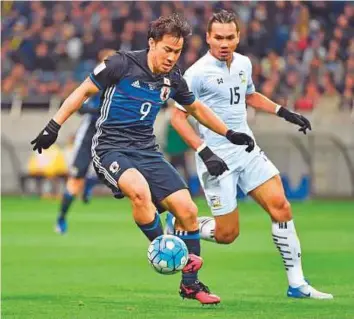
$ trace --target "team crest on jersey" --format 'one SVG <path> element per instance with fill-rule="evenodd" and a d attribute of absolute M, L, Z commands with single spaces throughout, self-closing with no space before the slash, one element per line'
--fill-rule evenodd
<path fill-rule="evenodd" d="M 212 208 L 218 208 L 222 207 L 220 196 L 212 196 L 210 199 L 210 201 Z"/>
<path fill-rule="evenodd" d="M 117 173 L 120 169 L 120 167 L 118 163 L 116 162 L 118 161 L 113 161 L 115 162 L 112 162 L 109 168 L 109 170 L 112 171 L 110 172 L 114 174 Z"/>
<path fill-rule="evenodd" d="M 160 97 L 162 101 L 166 101 L 169 97 L 171 91 L 170 87 L 164 86 L 161 88 L 161 92 Z"/>
<path fill-rule="evenodd" d="M 241 80 L 242 85 L 243 84 L 247 82 L 246 76 L 244 71 L 242 69 L 239 73 L 239 76 Z"/>

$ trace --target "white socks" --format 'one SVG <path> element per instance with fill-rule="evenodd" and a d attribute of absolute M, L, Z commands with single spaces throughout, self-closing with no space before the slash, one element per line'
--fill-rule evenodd
<path fill-rule="evenodd" d="M 301 259 L 301 249 L 299 240 L 297 236 L 293 220 L 289 220 L 291 221 L 278 223 L 279 222 L 272 222 L 272 233 L 273 241 L 281 254 L 288 278 L 289 285 L 292 287 L 298 287 L 306 284 L 303 273 Z M 200 234 L 200 238 L 207 241 L 216 242 L 214 235 L 215 231 L 215 219 L 212 217 L 198 217 L 199 228 Z"/>
<path fill-rule="evenodd" d="M 202 216 L 197 218 L 199 227 L 200 237 L 202 239 L 208 241 L 216 242 L 214 235 L 215 229 L 215 218 L 211 217 Z M 175 217 L 172 217 L 172 224 L 168 224 L 165 229 L 165 233 L 168 234 L 174 234 L 174 231 Z"/>
<path fill-rule="evenodd" d="M 204 240 L 209 241 L 216 242 L 214 235 L 215 229 L 215 219 L 212 217 L 198 217 L 199 230 L 200 234 L 200 238 Z"/>
<path fill-rule="evenodd" d="M 293 220 L 280 223 L 272 222 L 272 233 L 273 241 L 281 254 L 287 274 L 289 285 L 293 287 L 298 287 L 305 284 L 301 261 L 301 249 L 299 240 L 297 236 Z M 216 242 L 214 235 L 215 229 L 215 219 L 212 217 L 198 217 L 200 236 L 201 239 L 208 241 Z"/>
<path fill-rule="evenodd" d="M 306 284 L 303 273 L 301 261 L 301 249 L 299 240 L 297 236 L 293 220 L 289 220 L 291 221 L 278 223 L 279 222 L 272 222 L 272 233 L 273 241 L 278 249 L 282 257 L 283 261 L 287 274 L 289 285 L 292 287 L 298 287 L 302 285 Z"/>

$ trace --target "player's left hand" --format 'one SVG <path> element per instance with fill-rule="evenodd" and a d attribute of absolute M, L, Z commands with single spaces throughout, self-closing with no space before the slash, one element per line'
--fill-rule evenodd
<path fill-rule="evenodd" d="M 292 112 L 287 109 L 281 106 L 277 113 L 278 116 L 283 118 L 287 121 L 300 126 L 300 127 L 299 131 L 303 132 L 305 134 L 307 133 L 306 130 L 312 130 L 310 121 L 302 115 L 294 112 Z"/>
<path fill-rule="evenodd" d="M 59 130 L 61 126 L 53 120 L 51 120 L 47 125 L 39 134 L 35 139 L 31 141 L 31 144 L 34 145 L 33 148 L 34 151 L 38 150 L 39 155 L 40 154 L 42 153 L 42 149 L 48 149 L 56 140 L 57 139 Z"/>
<path fill-rule="evenodd" d="M 246 152 L 250 153 L 254 148 L 255 144 L 253 138 L 248 135 L 244 133 L 237 132 L 230 129 L 231 130 L 228 130 L 226 134 L 226 138 L 232 143 L 238 145 L 247 145 Z"/>
<path fill-rule="evenodd" d="M 218 156 L 207 146 L 202 149 L 202 150 L 198 152 L 198 154 L 201 158 L 206 166 L 208 171 L 211 176 L 215 176 L 216 177 L 222 175 L 225 171 L 229 170 L 229 169 L 226 163 Z"/>

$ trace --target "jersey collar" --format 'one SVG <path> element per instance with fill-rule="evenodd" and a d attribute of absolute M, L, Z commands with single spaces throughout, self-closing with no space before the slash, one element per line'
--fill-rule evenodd
<path fill-rule="evenodd" d="M 148 49 L 146 49 L 142 50 L 136 51 L 136 59 L 141 66 L 152 76 L 154 77 L 154 75 L 151 71 L 148 65 L 147 60 Z"/>
<path fill-rule="evenodd" d="M 226 61 L 221 61 L 216 58 L 211 54 L 209 50 L 208 51 L 206 55 L 211 62 L 215 65 L 219 67 L 226 68 L 227 68 L 227 64 Z M 231 67 L 234 61 L 234 52 L 233 54 L 233 59 L 230 66 Z"/>

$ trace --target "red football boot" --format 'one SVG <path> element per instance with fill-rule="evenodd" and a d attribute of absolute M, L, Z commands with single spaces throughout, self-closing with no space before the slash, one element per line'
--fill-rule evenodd
<path fill-rule="evenodd" d="M 217 295 L 211 294 L 209 288 L 199 281 L 197 280 L 194 284 L 190 285 L 184 285 L 182 282 L 180 285 L 180 289 L 179 293 L 182 298 L 193 299 L 198 300 L 202 305 L 209 304 L 216 304 L 220 303 L 221 299 Z"/>

